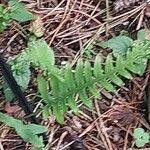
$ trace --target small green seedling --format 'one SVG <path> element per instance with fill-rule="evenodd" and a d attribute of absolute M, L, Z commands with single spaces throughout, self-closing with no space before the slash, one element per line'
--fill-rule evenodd
<path fill-rule="evenodd" d="M 138 147 L 143 147 L 145 144 L 150 142 L 150 134 L 146 132 L 145 132 L 143 128 L 136 128 L 135 130 L 134 128 L 134 133 L 133 134 L 135 141 L 135 145 Z"/>

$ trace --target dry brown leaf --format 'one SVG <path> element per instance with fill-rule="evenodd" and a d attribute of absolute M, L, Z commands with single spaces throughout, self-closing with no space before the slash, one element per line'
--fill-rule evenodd
<path fill-rule="evenodd" d="M 6 104 L 4 108 L 4 109 L 8 114 L 13 115 L 20 111 L 21 109 L 17 104 L 13 104 L 13 105 L 10 103 L 6 103 Z"/>
<path fill-rule="evenodd" d="M 114 122 L 118 122 L 123 126 L 125 126 L 131 124 L 135 119 L 134 113 L 128 108 L 123 107 L 119 106 L 118 107 L 110 116 L 110 119 Z"/>

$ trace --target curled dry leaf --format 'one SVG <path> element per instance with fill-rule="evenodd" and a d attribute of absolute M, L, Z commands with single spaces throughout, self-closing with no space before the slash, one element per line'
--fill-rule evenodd
<path fill-rule="evenodd" d="M 42 18 L 42 16 L 40 15 L 36 15 L 36 20 L 32 21 L 32 23 L 30 25 L 30 30 L 29 28 L 30 32 L 31 32 L 37 37 L 42 37 L 44 33 L 45 30 L 44 25 Z"/>
<path fill-rule="evenodd" d="M 13 115 L 20 111 L 21 109 L 17 104 L 13 104 L 13 105 L 8 102 L 8 104 L 7 102 L 4 108 L 4 109 L 8 114 Z"/>
<path fill-rule="evenodd" d="M 117 122 L 121 124 L 123 126 L 129 125 L 130 124 L 135 120 L 135 116 L 133 112 L 128 108 L 123 107 L 119 106 L 116 108 L 115 108 L 114 112 L 110 114 L 110 118 L 113 122 Z"/>

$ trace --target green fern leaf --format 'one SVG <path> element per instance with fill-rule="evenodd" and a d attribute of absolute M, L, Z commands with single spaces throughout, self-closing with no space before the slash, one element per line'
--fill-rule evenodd
<path fill-rule="evenodd" d="M 64 112 L 67 112 L 65 111 L 66 110 L 65 108 L 66 108 L 66 106 L 62 105 L 62 103 L 59 102 L 54 105 L 54 104 L 52 108 L 53 108 L 53 114 L 56 116 L 56 119 L 58 121 L 58 123 L 62 124 L 64 122 L 64 116 L 63 115 L 64 115 Z M 65 109 L 65 110 L 64 109 Z"/>
<path fill-rule="evenodd" d="M 89 90 L 92 94 L 94 96 L 97 98 L 102 98 L 102 97 L 96 86 L 96 84 L 95 86 L 94 84 L 90 86 L 89 89 Z"/>
<path fill-rule="evenodd" d="M 125 67 L 126 67 L 125 60 L 125 58 L 119 55 L 116 60 L 116 67 L 115 67 L 117 72 L 122 76 L 128 79 L 132 79 L 133 78 L 131 74 L 127 71 Z"/>
<path fill-rule="evenodd" d="M 69 90 L 71 91 L 75 89 L 76 87 L 74 80 L 74 75 L 73 77 L 72 69 L 70 65 L 71 64 L 67 64 L 64 72 L 66 72 L 64 74 L 66 82 L 66 84 Z"/>
<path fill-rule="evenodd" d="M 92 71 L 91 64 L 87 61 L 85 61 L 84 66 L 84 73 L 83 71 L 85 78 L 85 80 L 88 84 L 89 81 L 90 83 L 93 77 L 92 76 Z"/>
<path fill-rule="evenodd" d="M 87 94 L 86 89 L 83 89 L 83 90 L 79 92 L 79 94 L 80 98 L 84 105 L 85 105 L 90 108 L 92 108 L 92 101 L 88 98 Z"/>
<path fill-rule="evenodd" d="M 110 80 L 111 81 L 116 84 L 116 85 L 121 86 L 124 84 L 122 80 L 116 75 L 116 73 L 115 69 L 113 65 L 112 55 L 111 54 L 107 56 L 105 64 L 105 73 L 106 75 Z"/>
<path fill-rule="evenodd" d="M 67 101 L 68 103 L 68 104 L 73 111 L 74 113 L 78 115 L 79 113 L 78 114 L 79 110 L 79 109 L 75 100 L 74 96 L 69 96 L 67 100 L 69 101 Z"/>
<path fill-rule="evenodd" d="M 85 83 L 84 81 L 83 74 L 83 61 L 80 59 L 77 63 L 76 69 L 75 72 L 75 79 L 78 87 L 79 87 Z"/>
<path fill-rule="evenodd" d="M 51 104 L 53 102 L 52 99 L 52 97 L 51 99 L 48 91 L 48 89 L 47 84 L 45 79 L 43 79 L 45 78 L 41 76 L 43 75 L 38 75 L 37 79 L 38 85 L 38 90 L 41 95 L 42 98 L 46 104 Z"/>
<path fill-rule="evenodd" d="M 107 78 L 103 73 L 102 67 L 101 64 L 101 60 L 99 56 L 97 56 L 95 60 L 93 71 L 96 78 L 96 80 L 99 84 L 100 82 L 101 87 L 103 87 L 109 91 L 114 91 L 115 89 L 113 85 L 109 82 L 108 82 Z"/>
<path fill-rule="evenodd" d="M 68 93 L 69 92 L 68 89 L 66 82 L 65 81 L 63 82 L 59 82 L 59 85 L 58 89 L 59 87 L 59 92 L 60 98 L 64 98 Z"/>
<path fill-rule="evenodd" d="M 54 76 L 52 76 L 50 80 L 50 82 L 52 94 L 56 99 L 59 99 L 60 98 L 59 87 L 59 80 Z"/>

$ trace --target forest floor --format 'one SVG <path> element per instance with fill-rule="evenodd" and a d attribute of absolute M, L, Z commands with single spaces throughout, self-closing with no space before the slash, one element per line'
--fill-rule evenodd
<path fill-rule="evenodd" d="M 25 0 L 21 0 L 30 11 L 39 18 L 35 21 L 20 25 L 14 21 L 5 31 L 0 34 L 0 51 L 5 57 L 7 59 L 18 54 L 27 47 L 27 40 L 24 34 L 31 26 L 36 26 L 39 33 L 43 33 L 44 38 L 53 49 L 55 53 L 57 64 L 62 65 L 67 61 L 76 63 L 79 58 L 84 57 L 83 54 L 86 46 L 91 44 L 97 40 L 107 40 L 123 31 L 127 31 L 132 38 L 136 39 L 136 34 L 138 30 L 143 28 L 150 29 L 150 6 L 146 1 L 134 0 L 132 1 L 126 0 L 126 4 L 121 0 L 116 1 L 104 0 Z M 133 150 L 150 150 L 150 144 L 146 144 L 143 148 L 136 148 L 133 136 L 133 130 L 138 127 L 142 127 L 148 132 L 150 132 L 150 124 L 148 121 L 147 107 L 144 100 L 146 96 L 146 90 L 149 80 L 150 73 L 149 66 L 143 77 L 135 75 L 133 80 L 125 81 L 125 86 L 117 90 L 115 94 L 108 93 L 107 91 L 103 91 L 103 96 L 102 100 L 93 99 L 94 107 L 91 111 L 83 105 L 80 106 L 80 111 L 78 116 L 74 115 L 70 110 L 65 116 L 65 122 L 62 126 L 58 124 L 53 116 L 51 116 L 47 119 L 42 120 L 42 124 L 47 126 L 48 128 L 47 136 L 49 141 L 46 147 L 47 150 L 114 150 L 128 150 L 130 147 Z M 4 124 L 0 125 L 0 150 L 29 150 L 34 148 L 31 145 L 23 141 L 15 132 L 15 131 Z M 4 100 L 2 89 L 1 88 L 0 99 L 0 110 L 9 114 L 17 118 L 22 118 L 25 114 L 15 101 L 10 103 Z M 28 90 L 26 92 L 26 97 L 32 99 L 33 95 L 38 91 L 34 84 L 34 78 L 30 83 Z M 109 52 L 104 50 L 93 48 L 92 53 L 88 51 L 91 55 L 90 59 L 94 58 L 95 54 L 100 53 L 106 54 Z M 5 0 L 1 0 L 1 4 L 6 4 Z"/>

